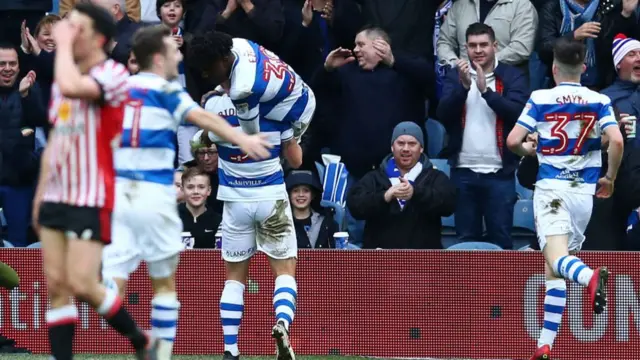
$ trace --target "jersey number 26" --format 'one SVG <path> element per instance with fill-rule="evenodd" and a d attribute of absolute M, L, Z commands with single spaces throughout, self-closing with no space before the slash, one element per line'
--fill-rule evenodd
<path fill-rule="evenodd" d="M 279 80 L 285 79 L 288 74 L 289 82 L 287 86 L 288 93 L 292 91 L 295 85 L 295 77 L 288 67 L 288 65 L 275 55 L 275 54 L 261 46 L 260 47 L 260 51 L 265 58 L 266 58 L 264 62 L 263 79 L 268 82 L 270 79 L 272 74 Z"/>

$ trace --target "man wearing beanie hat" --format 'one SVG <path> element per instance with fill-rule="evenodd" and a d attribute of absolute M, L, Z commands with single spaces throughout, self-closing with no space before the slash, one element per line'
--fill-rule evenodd
<path fill-rule="evenodd" d="M 640 119 L 640 41 L 627 37 L 623 34 L 618 34 L 614 39 L 612 48 L 613 64 L 618 76 L 612 84 L 601 92 L 609 97 L 614 108 L 620 115 L 622 122 L 627 122 L 624 118 L 630 115 Z M 632 146 L 637 146 L 635 139 Z M 634 126 L 638 126 L 637 120 Z"/>
<path fill-rule="evenodd" d="M 394 128 L 391 140 L 391 154 L 385 157 L 378 169 L 370 171 L 348 191 L 347 205 L 353 217 L 359 220 L 365 220 L 363 248 L 402 249 L 441 249 L 441 218 L 451 215 L 455 208 L 457 190 L 452 181 L 442 172 L 433 168 L 431 163 L 424 153 L 424 141 L 422 129 L 413 122 L 402 122 Z"/>

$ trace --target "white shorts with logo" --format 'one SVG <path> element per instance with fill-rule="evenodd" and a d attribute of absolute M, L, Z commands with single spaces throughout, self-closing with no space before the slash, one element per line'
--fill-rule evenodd
<path fill-rule="evenodd" d="M 593 202 L 593 195 L 576 193 L 564 191 L 549 190 L 536 188 L 533 199 L 536 230 L 541 250 L 545 248 L 546 242 L 546 237 L 556 235 L 568 235 L 568 251 L 576 251 L 580 250 L 585 239 L 584 232 L 591 217 Z"/>
<path fill-rule="evenodd" d="M 112 217 L 112 242 L 103 251 L 103 267 L 102 274 L 104 278 L 117 278 L 128 279 L 129 275 L 136 270 L 142 260 L 148 264 L 149 275 L 153 278 L 164 278 L 174 274 L 178 261 L 178 255 L 184 247 L 181 236 L 182 228 L 182 223 L 177 210 L 175 189 L 171 186 L 152 183 L 135 181 L 118 178 L 116 184 L 116 195 L 114 211 Z"/>
<path fill-rule="evenodd" d="M 257 251 L 261 251 L 271 258 L 276 259 L 297 258 L 297 240 L 289 200 L 274 200 L 251 202 L 224 202 L 222 229 L 222 258 L 228 262 L 242 262 L 252 257 Z"/>

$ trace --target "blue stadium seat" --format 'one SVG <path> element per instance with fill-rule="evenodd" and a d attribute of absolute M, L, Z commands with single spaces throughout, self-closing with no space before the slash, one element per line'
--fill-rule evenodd
<path fill-rule="evenodd" d="M 445 249 L 457 242 L 457 235 L 455 229 L 455 215 L 450 215 L 452 216 L 442 218 L 441 242 Z"/>
<path fill-rule="evenodd" d="M 323 207 L 328 208 L 332 210 L 334 214 L 334 219 L 338 225 L 340 231 L 344 231 L 345 226 L 345 222 L 346 210 L 339 204 L 332 202 L 327 201 L 323 199 L 320 204 Z"/>
<path fill-rule="evenodd" d="M 10 242 L 6 240 L 3 240 L 4 247 L 7 248 L 14 248 L 14 245 Z"/>
<path fill-rule="evenodd" d="M 35 242 L 37 243 L 33 243 L 26 247 L 29 248 L 41 248 L 41 243 L 39 242 Z"/>
<path fill-rule="evenodd" d="M 533 191 L 526 188 L 521 185 L 518 180 L 517 175 L 517 171 L 516 173 L 516 191 L 519 199 L 525 200 L 529 200 L 533 199 Z"/>
<path fill-rule="evenodd" d="M 425 126 L 427 134 L 428 139 L 427 148 L 427 153 L 430 158 L 434 158 L 438 157 L 445 145 L 446 131 L 443 125 L 439 122 L 433 119 L 427 119 Z"/>
<path fill-rule="evenodd" d="M 515 205 L 514 210 L 514 220 L 513 227 L 516 229 L 525 229 L 535 233 L 535 225 L 533 209 L 533 200 L 518 200 Z"/>
<path fill-rule="evenodd" d="M 6 219 L 4 215 L 3 210 L 4 209 L 0 208 L 0 225 L 3 227 L 7 226 L 7 224 Z"/>
<path fill-rule="evenodd" d="M 447 248 L 447 250 L 489 250 L 496 251 L 503 250 L 501 247 L 495 244 L 486 242 L 464 242 L 452 246 Z"/>
<path fill-rule="evenodd" d="M 434 167 L 435 168 L 443 172 L 449 177 L 450 177 L 450 166 L 447 159 L 430 159 Z"/>

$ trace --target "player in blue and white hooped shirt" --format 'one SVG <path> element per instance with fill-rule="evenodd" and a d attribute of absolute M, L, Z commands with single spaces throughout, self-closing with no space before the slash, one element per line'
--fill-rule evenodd
<path fill-rule="evenodd" d="M 120 147 L 115 152 L 114 160 L 116 172 L 116 192 L 111 244 L 104 249 L 102 274 L 106 283 L 115 282 L 123 293 L 129 274 L 134 271 L 142 260 L 146 261 L 154 292 L 151 315 L 152 334 L 157 341 L 155 349 L 162 360 L 171 358 L 180 304 L 176 293 L 174 276 L 178 261 L 179 252 L 184 248 L 181 239 L 182 224 L 177 211 L 173 167 L 176 149 L 175 137 L 179 123 L 186 119 L 236 144 L 252 158 L 261 159 L 270 156 L 270 147 L 262 135 L 249 136 L 236 131 L 221 117 L 207 112 L 196 104 L 178 83 L 172 82 L 178 75 L 177 65 L 182 58 L 169 29 L 163 26 L 154 26 L 141 29 L 133 37 L 133 51 L 140 67 L 140 73 L 129 79 L 129 99 L 126 103 Z"/>
<path fill-rule="evenodd" d="M 258 230 L 254 242 L 270 257 L 272 268 L 277 277 L 274 295 L 274 306 L 276 314 L 276 324 L 272 330 L 272 336 L 276 341 L 279 360 L 295 359 L 288 340 L 289 325 L 293 319 L 297 294 L 296 283 L 294 278 L 297 247 L 291 214 L 281 171 L 272 172 L 278 164 L 276 151 L 272 160 L 256 163 L 242 163 L 234 149 L 219 150 L 219 155 L 225 178 L 221 176 L 218 200 L 231 188 L 237 196 L 224 202 L 222 252 L 230 271 L 239 283 L 244 281 L 249 257 L 256 251 L 255 247 L 246 246 L 253 233 L 248 228 L 254 218 L 261 219 L 262 236 Z M 260 45 L 245 39 L 233 38 L 226 34 L 213 31 L 193 38 L 189 45 L 190 65 L 200 70 L 203 77 L 215 85 L 224 85 L 228 98 L 235 109 L 239 127 L 248 135 L 262 130 L 269 134 L 269 140 L 274 144 L 281 142 L 286 145 L 281 150 L 286 154 L 295 147 L 290 144 L 299 142 L 301 137 L 308 127 L 315 110 L 315 97 L 313 92 L 293 69 L 274 54 Z M 277 238 L 269 240 L 272 226 L 279 229 Z M 278 197 L 256 197 L 270 192 L 279 193 Z M 238 167 L 222 166 L 226 155 L 226 165 L 237 163 Z M 235 309 L 239 309 L 236 305 L 230 306 L 223 301 L 220 306 L 228 306 Z M 229 351 L 225 358 L 236 359 Z M 278 132 L 282 138 L 278 139 Z"/>
<path fill-rule="evenodd" d="M 530 99 L 507 140 L 508 147 L 517 154 L 523 156 L 537 156 L 540 165 L 534 195 L 534 212 L 537 234 L 545 259 L 546 293 L 544 304 L 544 324 L 532 360 L 548 360 L 561 320 L 566 301 L 566 278 L 587 288 L 594 313 L 599 314 L 603 312 L 607 303 L 606 289 L 609 272 L 604 266 L 594 271 L 573 254 L 580 250 L 585 239 L 584 232 L 591 216 L 594 194 L 601 198 L 609 198 L 613 192 L 613 185 L 621 160 L 623 148 L 623 139 L 608 97 L 580 85 L 581 75 L 585 69 L 584 63 L 585 47 L 583 43 L 562 37 L 555 43 L 553 72 L 556 88 L 536 91 L 531 94 Z M 608 168 L 605 176 L 600 178 L 601 166 L 601 147 L 608 143 Z M 529 135 L 537 132 L 537 139 Z"/>
<path fill-rule="evenodd" d="M 297 294 L 297 285 L 294 277 L 297 252 L 297 240 L 280 158 L 281 154 L 294 169 L 302 164 L 302 151 L 293 135 L 290 123 L 267 120 L 262 120 L 259 125 L 262 132 L 273 146 L 270 158 L 258 161 L 247 159 L 236 147 L 209 132 L 205 139 L 216 143 L 219 156 L 219 184 L 217 199 L 224 201 L 222 229 L 222 255 L 227 265 L 227 279 L 220 301 L 220 312 L 224 336 L 224 360 L 235 360 L 239 358 L 238 341 L 239 327 L 244 308 L 244 291 L 250 259 L 259 250 L 267 255 L 276 278 L 273 299 L 276 322 L 271 334 L 276 339 L 279 359 L 296 359 L 288 338 L 288 328 L 294 318 Z M 242 132 L 233 101 L 219 89 L 205 101 L 205 110 L 225 117 L 229 123 Z M 197 133 L 192 142 L 202 142 L 203 135 Z"/>
<path fill-rule="evenodd" d="M 258 132 L 261 120 L 268 120 L 290 123 L 294 131 L 294 137 L 299 140 L 308 127 L 316 107 L 315 96 L 311 89 L 292 68 L 272 52 L 257 43 L 244 39 L 231 37 L 225 33 L 212 31 L 203 35 L 195 36 L 189 44 L 189 53 L 190 65 L 202 71 L 202 76 L 217 86 L 229 80 L 228 94 L 236 108 L 238 118 L 243 129 L 248 133 Z"/>

